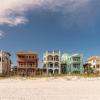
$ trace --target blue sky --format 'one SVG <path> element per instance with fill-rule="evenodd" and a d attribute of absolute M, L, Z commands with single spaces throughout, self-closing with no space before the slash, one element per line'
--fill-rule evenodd
<path fill-rule="evenodd" d="M 100 6 L 100 1 L 98 0 L 29 0 L 28 2 L 25 0 L 2 0 L 4 1 L 0 1 L 0 49 L 11 52 L 12 56 L 13 63 L 16 64 L 16 52 L 24 50 L 25 51 L 34 51 L 38 52 L 39 56 L 39 65 L 41 66 L 42 57 L 43 53 L 47 50 L 59 50 L 63 52 L 70 53 L 82 53 L 84 56 L 85 61 L 87 57 L 94 55 L 100 55 L 100 10 L 99 12 Z"/>

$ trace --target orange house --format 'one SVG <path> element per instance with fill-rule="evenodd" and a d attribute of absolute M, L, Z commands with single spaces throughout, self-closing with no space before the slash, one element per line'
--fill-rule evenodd
<path fill-rule="evenodd" d="M 31 75 L 36 73 L 36 69 L 38 68 L 38 54 L 34 52 L 17 52 L 16 57 L 17 55 L 17 72 L 18 74 L 27 75 Z"/>

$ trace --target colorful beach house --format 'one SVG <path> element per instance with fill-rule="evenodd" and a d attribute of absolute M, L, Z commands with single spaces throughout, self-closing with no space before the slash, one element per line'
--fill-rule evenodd
<path fill-rule="evenodd" d="M 61 60 L 62 66 L 62 73 L 80 73 L 80 74 L 84 73 L 83 60 L 83 56 L 80 54 L 68 54 L 64 53 L 66 54 L 62 54 Z"/>
<path fill-rule="evenodd" d="M 16 57 L 17 55 L 17 72 L 18 74 L 27 75 L 32 75 L 36 73 L 36 70 L 38 66 L 38 54 L 35 52 L 29 52 L 31 51 L 27 52 L 21 51 L 23 52 L 17 52 Z"/>

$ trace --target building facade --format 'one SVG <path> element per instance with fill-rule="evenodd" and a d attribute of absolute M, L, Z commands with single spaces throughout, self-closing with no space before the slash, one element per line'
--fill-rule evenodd
<path fill-rule="evenodd" d="M 61 52 L 59 51 L 46 51 L 43 56 L 43 68 L 47 69 L 46 70 L 46 73 L 49 74 L 61 74 Z"/>
<path fill-rule="evenodd" d="M 90 66 L 93 70 L 95 72 L 100 72 L 100 56 L 91 56 L 91 57 L 87 59 L 87 63 L 91 65 Z"/>
<path fill-rule="evenodd" d="M 36 73 L 36 70 L 38 66 L 38 54 L 34 52 L 19 52 L 16 54 L 17 58 L 17 72 L 18 74 L 27 75 L 32 75 Z"/>
<path fill-rule="evenodd" d="M 7 52 L 1 50 L 0 53 L 0 76 L 6 76 L 10 75 L 11 69 L 11 58 L 10 60 L 11 54 Z"/>
<path fill-rule="evenodd" d="M 83 58 L 81 54 L 62 54 L 61 60 L 62 66 L 62 73 L 78 73 L 82 74 L 84 71 L 83 62 Z"/>

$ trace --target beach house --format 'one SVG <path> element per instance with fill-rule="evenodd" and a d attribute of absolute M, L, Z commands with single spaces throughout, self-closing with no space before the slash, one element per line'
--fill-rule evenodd
<path fill-rule="evenodd" d="M 62 73 L 83 73 L 84 72 L 83 61 L 83 56 L 80 54 L 68 54 L 64 53 L 64 55 L 63 53 L 61 58 L 62 68 Z"/>
<path fill-rule="evenodd" d="M 90 66 L 93 70 L 95 72 L 99 72 L 100 74 L 100 56 L 92 56 L 87 59 L 87 63 L 91 65 Z"/>
<path fill-rule="evenodd" d="M 16 57 L 17 55 L 17 72 L 18 74 L 27 75 L 32 75 L 36 73 L 36 70 L 38 66 L 38 54 L 35 52 L 29 52 L 31 51 L 27 52 L 21 51 L 23 52 L 17 52 Z"/>
<path fill-rule="evenodd" d="M 44 67 L 46 69 L 46 73 L 49 74 L 61 74 L 61 52 L 59 51 L 46 51 L 43 55 L 43 69 Z"/>
<path fill-rule="evenodd" d="M 9 52 L 8 52 L 0 50 L 0 76 L 6 76 L 10 75 L 11 67 L 11 57 L 10 59 L 11 55 Z"/>

